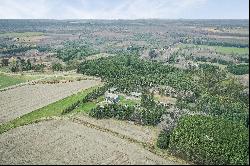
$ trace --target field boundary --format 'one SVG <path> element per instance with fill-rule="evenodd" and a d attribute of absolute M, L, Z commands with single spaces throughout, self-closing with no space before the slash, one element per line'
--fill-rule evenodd
<path fill-rule="evenodd" d="M 75 123 L 84 125 L 84 126 L 98 130 L 102 132 L 105 132 L 111 134 L 116 137 L 127 140 L 128 141 L 132 143 L 133 143 L 137 144 L 141 146 L 145 149 L 156 155 L 161 157 L 167 160 L 169 160 L 173 162 L 178 162 L 179 164 L 186 165 L 192 164 L 192 163 L 182 160 L 171 155 L 166 151 L 159 149 L 154 145 L 151 145 L 141 141 L 139 141 L 126 135 L 120 133 L 104 127 L 85 121 L 76 117 L 72 117 L 74 118 L 68 119 Z M 64 119 L 62 116 L 61 119 Z"/>

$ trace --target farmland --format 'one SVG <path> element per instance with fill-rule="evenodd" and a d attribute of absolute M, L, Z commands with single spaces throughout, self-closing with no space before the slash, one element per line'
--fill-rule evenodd
<path fill-rule="evenodd" d="M 8 75 L 0 73 L 0 89 L 3 89 L 7 87 L 15 85 L 26 82 L 36 79 L 40 78 L 39 77 L 33 76 L 28 76 L 16 75 L 12 76 L 14 75 Z"/>
<path fill-rule="evenodd" d="M 10 163 L 7 159 L 11 156 L 16 156 L 12 158 L 11 164 L 36 164 L 40 163 L 53 164 L 110 164 L 159 164 L 175 164 L 175 162 L 167 161 L 160 157 L 146 150 L 141 147 L 130 142 L 106 133 L 75 123 L 69 121 L 53 120 L 54 121 L 43 122 L 30 126 L 26 126 L 18 129 L 14 129 L 10 132 L 1 135 L 1 143 L 0 147 L 1 151 L 0 164 Z M 20 153 L 19 148 L 23 149 L 22 150 L 21 154 L 25 155 L 25 161 Z M 16 142 L 10 146 L 9 141 Z M 45 154 L 41 159 L 40 153 Z M 34 153 L 28 153 L 31 149 Z M 86 153 L 87 150 L 89 152 L 85 155 L 81 155 Z M 5 152 L 1 150 L 5 148 Z"/>
<path fill-rule="evenodd" d="M 58 100 L 62 99 L 75 93 L 82 89 L 97 85 L 97 81 L 92 80 L 88 81 L 78 81 L 71 83 L 64 83 L 51 85 L 47 84 L 45 84 L 27 85 L 6 91 L 0 92 L 1 96 L 1 104 L 0 102 L 1 110 L 1 118 L 0 123 L 3 123 L 14 119 L 18 117 L 43 107 Z"/>
<path fill-rule="evenodd" d="M 248 164 L 249 116 L 249 20 L 173 20 L 143 19 L 140 20 L 0 20 L 0 114 L 0 164 L 204 164 L 209 165 Z"/>
<path fill-rule="evenodd" d="M 1 74 L 0 77 L 0 87 L 1 89 L 9 86 L 18 84 L 26 81 L 24 78 L 12 77 Z"/>

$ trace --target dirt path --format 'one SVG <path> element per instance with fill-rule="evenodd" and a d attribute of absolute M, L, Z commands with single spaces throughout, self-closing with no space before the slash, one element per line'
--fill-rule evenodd
<path fill-rule="evenodd" d="M 177 164 L 177 163 L 164 159 L 146 150 L 140 145 L 129 142 L 128 140 L 117 137 L 107 132 L 105 132 L 77 123 L 75 123 L 69 120 L 53 120 L 49 121 L 44 121 L 36 124 L 20 127 L 7 132 L 0 135 L 0 165 L 7 164 L 172 164 Z"/>
<path fill-rule="evenodd" d="M 14 119 L 28 113 L 64 98 L 80 91 L 81 90 L 89 88 L 98 84 L 100 81 L 92 80 L 84 80 L 82 81 L 77 81 L 68 83 L 50 84 L 42 84 L 30 85 L 26 85 L 5 91 L 0 92 L 0 124 Z"/>

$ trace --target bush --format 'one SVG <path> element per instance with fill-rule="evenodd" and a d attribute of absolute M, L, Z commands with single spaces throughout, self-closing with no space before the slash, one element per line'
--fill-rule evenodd
<path fill-rule="evenodd" d="M 52 65 L 52 70 L 55 71 L 62 71 L 63 69 L 63 68 L 62 64 L 58 63 L 56 63 Z"/>
<path fill-rule="evenodd" d="M 162 131 L 159 135 L 157 141 L 157 147 L 161 148 L 162 149 L 168 149 L 169 146 L 171 133 L 167 133 L 164 131 Z"/>
<path fill-rule="evenodd" d="M 141 111 L 140 114 L 141 121 L 143 124 L 144 125 L 153 125 L 153 126 L 158 124 L 159 123 L 160 123 L 161 118 L 163 114 L 166 110 L 165 108 L 158 106 L 159 107 L 148 109 L 143 109 L 139 111 Z"/>
<path fill-rule="evenodd" d="M 96 119 L 111 118 L 112 116 L 111 111 L 108 109 L 104 107 L 98 106 L 96 108 L 92 109 L 89 113 L 90 116 L 96 118 Z"/>
<path fill-rule="evenodd" d="M 98 119 L 109 118 L 115 118 L 121 120 L 129 120 L 131 116 L 134 111 L 134 108 L 130 106 L 124 106 L 116 104 L 109 104 L 111 105 L 99 106 L 91 110 L 89 114 L 91 116 Z"/>
<path fill-rule="evenodd" d="M 248 128 L 236 122 L 231 121 L 213 117 L 208 117 L 202 116 L 196 115 L 198 116 L 189 116 L 182 118 L 177 126 L 174 130 L 170 138 L 170 144 L 169 148 L 172 153 L 199 164 L 216 164 L 214 165 L 223 164 L 237 164 L 235 165 L 243 164 L 247 164 L 249 155 L 249 133 Z"/>

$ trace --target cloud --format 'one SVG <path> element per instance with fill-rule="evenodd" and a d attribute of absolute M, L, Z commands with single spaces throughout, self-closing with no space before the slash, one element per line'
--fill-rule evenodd
<path fill-rule="evenodd" d="M 128 19 L 151 18 L 181 18 L 183 11 L 195 9 L 197 7 L 201 5 L 205 5 L 207 0 L 141 0 L 78 0 L 0 0 L 0 19 L 14 18 L 15 19 L 24 19 L 28 18 L 33 19 Z"/>

